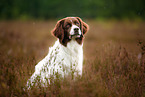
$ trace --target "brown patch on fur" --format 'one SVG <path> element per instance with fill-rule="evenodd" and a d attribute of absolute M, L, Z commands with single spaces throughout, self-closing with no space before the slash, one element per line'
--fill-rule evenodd
<path fill-rule="evenodd" d="M 87 24 L 84 22 L 78 17 L 67 17 L 58 21 L 55 27 L 52 31 L 52 34 L 59 39 L 60 43 L 65 46 L 67 46 L 67 43 L 72 39 L 69 38 L 70 34 L 69 32 L 70 32 L 72 25 L 77 25 L 79 28 L 80 26 L 81 32 L 83 32 L 81 36 L 80 37 L 75 39 L 78 43 L 78 44 L 82 44 L 83 40 L 83 35 L 87 33 L 85 32 L 87 32 L 89 28 Z"/>
<path fill-rule="evenodd" d="M 83 39 L 85 38 L 81 37 L 80 38 L 76 38 L 76 41 L 79 43 L 77 44 L 82 44 L 83 43 Z"/>
<path fill-rule="evenodd" d="M 77 17 L 76 17 L 79 21 L 80 22 L 81 30 L 83 33 L 84 36 L 88 31 L 89 29 L 89 26 L 84 22 L 83 22 L 81 18 Z"/>
<path fill-rule="evenodd" d="M 60 20 L 59 20 L 56 25 L 54 29 L 52 31 L 52 35 L 53 35 L 58 38 L 59 38 L 59 40 L 61 43 L 64 37 L 64 32 L 63 25 L 64 19 Z"/>

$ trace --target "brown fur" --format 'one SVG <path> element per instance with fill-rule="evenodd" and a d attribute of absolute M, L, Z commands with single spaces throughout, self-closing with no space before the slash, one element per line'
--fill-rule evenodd
<path fill-rule="evenodd" d="M 80 26 L 81 32 L 83 32 L 81 36 L 82 37 L 76 38 L 76 41 L 80 44 L 82 44 L 83 40 L 84 33 L 85 34 L 86 34 L 89 28 L 87 24 L 84 22 L 78 17 L 67 17 L 58 21 L 55 27 L 52 31 L 52 34 L 59 39 L 60 43 L 65 46 L 67 46 L 67 43 L 72 39 L 69 38 L 70 34 L 69 33 L 71 29 L 72 24 L 77 25 L 79 28 Z"/>
<path fill-rule="evenodd" d="M 81 24 L 81 30 L 83 31 L 83 35 L 87 33 L 89 29 L 89 27 L 86 23 L 81 20 L 81 18 L 77 17 L 76 17 L 79 21 Z"/>

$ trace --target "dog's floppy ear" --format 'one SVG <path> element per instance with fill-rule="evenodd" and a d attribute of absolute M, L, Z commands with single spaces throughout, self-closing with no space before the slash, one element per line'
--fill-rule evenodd
<path fill-rule="evenodd" d="M 51 31 L 52 35 L 53 35 L 58 38 L 59 38 L 60 41 L 62 41 L 64 37 L 64 31 L 63 26 L 64 20 L 62 19 L 60 20 L 59 20 L 55 26 L 55 28 Z"/>
<path fill-rule="evenodd" d="M 89 29 L 88 23 L 87 25 L 85 22 L 83 22 L 81 18 L 77 17 L 76 17 L 80 23 L 81 30 L 83 33 L 83 35 L 87 33 Z"/>

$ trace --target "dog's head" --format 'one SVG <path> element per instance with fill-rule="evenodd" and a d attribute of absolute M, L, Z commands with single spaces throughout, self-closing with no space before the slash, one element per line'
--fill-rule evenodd
<path fill-rule="evenodd" d="M 89 28 L 87 24 L 84 22 L 78 17 L 67 17 L 58 21 L 55 27 L 52 31 L 52 34 L 59 39 L 59 40 L 62 45 L 67 46 L 67 44 L 70 40 L 74 39 L 80 44 L 82 44 L 83 38 L 84 36 L 87 32 Z"/>

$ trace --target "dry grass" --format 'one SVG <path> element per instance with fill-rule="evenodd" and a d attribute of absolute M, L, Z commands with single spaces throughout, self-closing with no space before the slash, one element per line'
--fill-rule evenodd
<path fill-rule="evenodd" d="M 73 81 L 68 78 L 64 79 L 65 80 L 56 79 L 54 83 L 50 85 L 46 88 L 41 87 L 37 89 L 35 88 L 30 91 L 24 91 L 23 89 L 28 79 L 34 71 L 34 68 L 37 62 L 38 62 L 47 54 L 49 46 L 52 46 L 56 39 L 52 36 L 51 36 L 50 32 L 53 28 L 56 22 L 56 21 L 23 21 L 1 21 L 0 24 L 0 96 L 7 97 L 12 96 L 43 96 L 47 97 L 51 96 L 54 97 L 58 96 L 67 97 L 83 97 L 81 96 L 87 97 L 91 96 L 92 97 L 118 97 L 145 97 L 145 45 L 142 43 L 145 43 L 145 22 L 132 22 L 110 21 L 100 22 L 89 20 L 87 22 L 90 26 L 90 31 L 87 33 L 84 44 L 84 63 L 83 74 L 82 78 L 78 78 L 77 80 Z"/>

